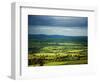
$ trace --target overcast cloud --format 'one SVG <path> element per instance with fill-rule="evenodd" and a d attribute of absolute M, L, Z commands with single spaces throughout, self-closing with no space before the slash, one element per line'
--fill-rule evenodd
<path fill-rule="evenodd" d="M 29 34 L 40 34 L 55 35 L 59 35 L 74 36 L 87 36 L 88 19 L 87 17 L 71 17 L 65 16 L 67 17 L 63 16 L 43 16 L 33 15 L 29 15 L 28 18 L 28 24 Z"/>

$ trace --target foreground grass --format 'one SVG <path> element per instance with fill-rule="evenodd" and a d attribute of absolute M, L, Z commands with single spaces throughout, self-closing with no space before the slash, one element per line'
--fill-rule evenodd
<path fill-rule="evenodd" d="M 86 60 L 79 60 L 75 61 L 64 61 L 60 62 L 62 61 L 58 62 L 49 62 L 43 65 L 46 66 L 52 66 L 65 65 L 73 65 L 84 64 L 88 64 L 88 61 Z M 34 65 L 28 65 L 31 66 L 41 66 L 38 64 Z"/>

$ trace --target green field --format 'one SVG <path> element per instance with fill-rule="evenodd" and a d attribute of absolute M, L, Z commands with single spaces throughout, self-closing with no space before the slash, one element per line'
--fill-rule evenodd
<path fill-rule="evenodd" d="M 88 50 L 87 45 L 87 37 L 83 38 L 85 37 L 75 37 L 77 38 L 73 37 L 69 38 L 68 37 L 60 38 L 44 38 L 40 39 L 42 38 L 38 39 L 37 37 L 30 37 L 30 36 L 29 34 L 28 43 L 28 66 L 50 66 L 65 65 L 70 65 L 83 64 L 87 64 L 88 62 L 88 57 L 87 53 L 88 55 L 87 50 Z"/>

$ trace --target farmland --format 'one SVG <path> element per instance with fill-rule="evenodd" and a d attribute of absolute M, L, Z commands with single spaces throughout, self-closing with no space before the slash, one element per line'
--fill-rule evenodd
<path fill-rule="evenodd" d="M 65 65 L 70 65 L 83 64 L 87 64 L 88 62 L 88 55 L 87 50 L 88 52 L 87 38 L 89 37 L 85 36 L 71 36 L 55 35 L 45 35 L 39 34 L 41 35 L 37 34 L 39 35 L 28 35 L 28 66 L 50 66 Z"/>

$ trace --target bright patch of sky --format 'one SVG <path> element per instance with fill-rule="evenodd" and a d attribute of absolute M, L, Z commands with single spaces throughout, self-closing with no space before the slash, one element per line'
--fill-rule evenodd
<path fill-rule="evenodd" d="M 59 35 L 72 36 L 87 36 L 87 29 L 79 27 L 74 27 L 76 28 L 72 27 L 71 28 L 69 27 L 65 28 L 67 27 L 57 27 L 43 26 L 36 26 L 34 29 L 34 26 L 30 26 L 29 29 L 30 27 L 29 32 L 29 34 L 40 34 L 53 35 Z"/>

